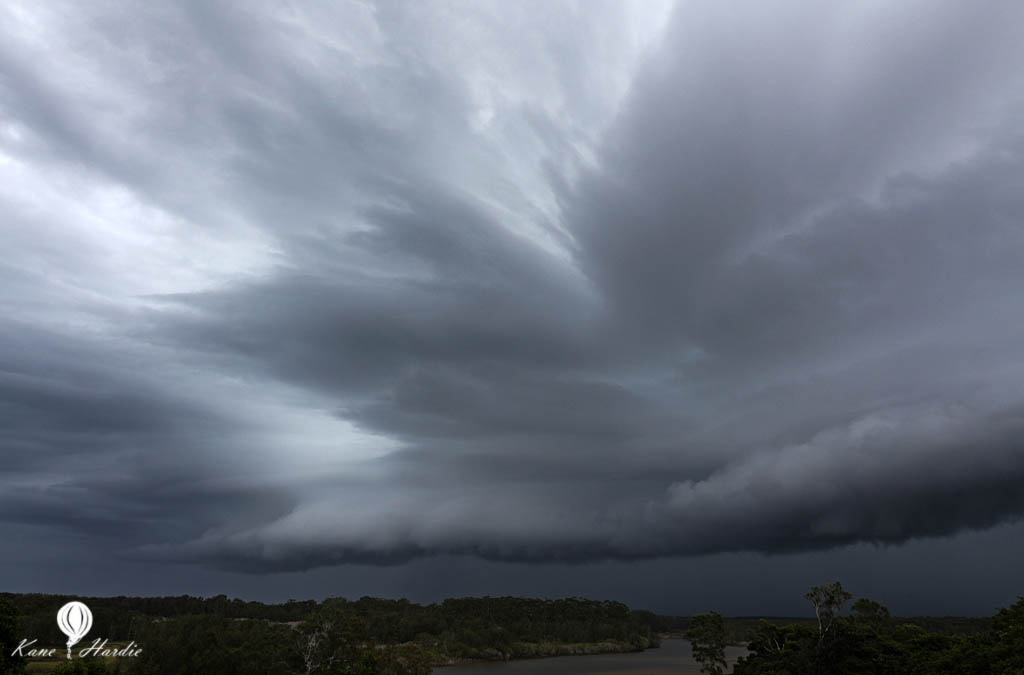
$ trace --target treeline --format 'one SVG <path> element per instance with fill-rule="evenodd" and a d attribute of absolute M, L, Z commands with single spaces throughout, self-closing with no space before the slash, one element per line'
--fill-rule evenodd
<path fill-rule="evenodd" d="M 747 629 L 748 655 L 740 659 L 733 671 L 734 675 L 911 675 L 1009 675 L 1024 672 L 1024 596 L 1010 607 L 1001 609 L 990 619 L 976 620 L 953 617 L 900 619 L 893 617 L 883 605 L 864 597 L 853 603 L 850 614 L 842 615 L 846 606 L 854 598 L 837 582 L 813 588 L 806 596 L 815 612 L 814 620 L 784 623 L 761 620 Z M 693 618 L 686 632 L 702 665 L 702 672 L 714 675 L 726 672 L 724 649 L 729 639 L 726 622 L 720 615 L 714 613 Z"/>
<path fill-rule="evenodd" d="M 913 617 L 893 617 L 891 620 L 900 624 L 917 626 L 929 633 L 943 636 L 962 635 L 975 635 L 984 633 L 991 629 L 992 617 L 931 617 L 915 616 Z M 814 618 L 765 617 L 730 617 L 724 619 L 727 643 L 735 645 L 746 643 L 749 639 L 751 632 L 759 628 L 762 622 L 779 625 L 781 624 L 816 628 L 818 621 Z M 683 619 L 681 632 L 685 632 L 689 624 L 689 619 Z"/>
<path fill-rule="evenodd" d="M 633 611 L 622 603 L 579 599 L 461 598 L 428 605 L 365 597 L 354 602 L 340 598 L 272 605 L 216 598 L 86 598 L 33 594 L 0 594 L 16 616 L 17 635 L 38 638 L 41 645 L 62 645 L 65 639 L 54 622 L 56 610 L 70 599 L 84 600 L 94 614 L 91 636 L 119 642 L 133 641 L 143 647 L 143 657 L 91 665 L 124 673 L 289 673 L 429 673 L 430 666 L 472 659 L 501 660 L 532 656 L 638 650 L 657 645 L 663 619 L 649 612 Z M 2 635 L 0 646 L 11 652 Z"/>
<path fill-rule="evenodd" d="M 0 598 L 5 598 L 18 609 L 24 634 L 39 638 L 40 643 L 60 644 L 66 639 L 57 627 L 54 616 L 57 609 L 65 603 L 74 600 L 82 601 L 90 607 L 94 620 L 90 634 L 103 636 L 115 640 L 130 640 L 138 634 L 138 622 L 154 617 L 167 618 L 186 616 L 209 616 L 233 619 L 261 619 L 273 622 L 295 622 L 305 620 L 318 606 L 318 602 L 311 600 L 271 604 L 227 598 L 224 594 L 209 598 L 186 596 L 156 597 L 85 597 L 48 594 L 24 594 L 0 593 Z"/>

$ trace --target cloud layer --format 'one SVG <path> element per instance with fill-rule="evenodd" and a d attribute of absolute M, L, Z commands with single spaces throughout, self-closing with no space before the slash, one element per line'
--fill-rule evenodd
<path fill-rule="evenodd" d="M 7 254 L 0 265 L 5 294 L 0 325 L 1 519 L 88 535 L 134 559 L 198 562 L 247 571 L 299 570 L 340 563 L 394 564 L 439 553 L 533 562 L 628 559 L 735 551 L 784 552 L 949 535 L 1019 519 L 1024 510 L 1024 266 L 1022 10 L 1017 3 L 683 3 L 662 9 L 647 3 L 346 5 L 317 12 L 246 2 L 126 10 L 113 4 L 8 7 L 0 56 L 0 187 Z"/>

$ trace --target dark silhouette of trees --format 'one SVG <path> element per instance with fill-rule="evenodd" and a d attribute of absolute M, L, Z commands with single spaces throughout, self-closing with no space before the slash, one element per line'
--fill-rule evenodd
<path fill-rule="evenodd" d="M 65 661 L 58 664 L 48 675 L 106 675 L 110 672 L 103 660 L 98 658 L 88 658 L 86 659 L 76 659 L 72 661 Z"/>
<path fill-rule="evenodd" d="M 658 645 L 658 625 L 674 622 L 647 612 L 634 612 L 622 603 L 571 598 L 552 600 L 513 598 L 457 598 L 430 605 L 368 597 L 353 601 L 341 598 L 274 605 L 230 599 L 223 595 L 208 599 L 185 596 L 158 598 L 81 598 L 36 594 L 0 594 L 0 599 L 16 599 L 23 610 L 20 631 L 39 639 L 41 645 L 60 645 L 65 641 L 54 620 L 56 609 L 71 599 L 83 600 L 95 614 L 92 634 L 120 642 L 135 641 L 143 650 L 141 657 L 118 661 L 121 675 L 175 672 L 190 673 L 317 674 L 430 673 L 432 665 L 468 659 L 502 660 L 532 656 L 638 650 Z"/>
<path fill-rule="evenodd" d="M 721 675 L 725 671 L 727 664 L 725 657 L 726 637 L 725 625 L 722 616 L 716 612 L 693 616 L 686 632 L 686 638 L 691 642 L 692 652 L 695 659 L 701 666 L 701 672 L 710 675 Z"/>
<path fill-rule="evenodd" d="M 8 657 L 21 638 L 38 638 L 41 646 L 59 646 L 65 641 L 54 620 L 56 610 L 71 598 L 86 601 L 95 615 L 93 635 L 124 643 L 133 639 L 143 650 L 141 657 L 112 661 L 76 659 L 58 666 L 64 675 L 131 675 L 251 673 L 255 675 L 427 675 L 433 666 L 468 659 L 500 660 L 547 655 L 637 650 L 658 644 L 658 630 L 677 630 L 684 624 L 706 674 L 724 672 L 724 643 L 741 639 L 745 628 L 749 652 L 735 667 L 735 675 L 939 675 L 1006 675 L 1024 672 L 1024 597 L 986 620 L 951 617 L 893 617 L 883 605 L 861 597 L 846 617 L 842 609 L 852 598 L 837 582 L 813 589 L 808 595 L 816 611 L 814 617 L 795 622 L 724 618 L 714 613 L 685 619 L 629 610 L 624 604 L 581 599 L 459 598 L 429 605 L 367 597 L 352 601 L 341 598 L 269 605 L 225 598 L 79 598 L 34 594 L 0 594 L 0 673 L 21 673 L 24 664 Z"/>
<path fill-rule="evenodd" d="M 18 612 L 14 604 L 8 599 L 0 596 L 0 673 L 18 673 L 23 671 L 25 659 L 12 654 L 20 641 L 18 626 Z"/>
<path fill-rule="evenodd" d="M 988 622 L 979 622 L 953 618 L 941 619 L 916 618 L 908 620 L 895 618 L 879 603 L 863 598 L 854 603 L 851 617 L 840 617 L 841 609 L 850 596 L 836 583 L 814 589 L 806 595 L 814 604 L 819 627 L 798 624 L 780 625 L 763 621 L 749 633 L 749 655 L 740 659 L 734 670 L 735 675 L 801 675 L 813 673 L 835 675 L 870 673 L 877 675 L 1008 675 L 1024 672 L 1024 597 L 1009 608 L 1002 609 Z"/>
<path fill-rule="evenodd" d="M 843 606 L 852 599 L 853 595 L 843 589 L 841 583 L 837 581 L 829 584 L 813 587 L 805 596 L 813 605 L 818 623 L 819 637 L 819 644 L 824 644 L 832 629 L 836 618 L 840 616 Z"/>

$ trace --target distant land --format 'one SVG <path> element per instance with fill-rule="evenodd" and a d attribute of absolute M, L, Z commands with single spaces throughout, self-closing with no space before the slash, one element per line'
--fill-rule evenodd
<path fill-rule="evenodd" d="M 225 597 L 83 597 L 30 593 L 0 593 L 0 673 L 107 674 L 205 673 L 426 674 L 438 667 L 545 657 L 635 652 L 659 647 L 663 639 L 694 638 L 694 617 L 660 615 L 612 601 L 502 597 L 456 598 L 425 605 L 399 600 L 365 597 L 353 601 L 337 598 L 268 604 Z M 785 659 L 802 662 L 806 672 L 858 672 L 840 669 L 837 661 L 829 671 L 811 665 L 815 658 L 853 659 L 853 668 L 876 667 L 863 661 L 873 656 L 899 664 L 911 657 L 940 669 L 973 657 L 978 663 L 995 662 L 1000 655 L 1024 654 L 1024 600 L 990 618 L 940 617 L 890 617 L 882 605 L 862 599 L 843 617 L 841 605 L 824 634 L 818 617 L 737 617 L 721 619 L 720 634 L 712 637 L 724 646 L 746 646 L 750 653 L 730 648 L 729 670 L 739 654 L 747 654 L 734 669 L 736 673 L 791 672 L 778 669 Z M 56 611 L 71 600 L 86 603 L 93 617 L 88 634 L 73 649 L 74 660 L 66 660 L 66 637 L 56 622 Z M 78 656 L 98 639 L 111 648 L 133 645 L 141 652 L 133 658 Z M 17 647 L 25 641 L 57 652 L 43 659 Z M 1015 670 L 872 670 L 871 672 L 954 672 L 1001 673 Z M 675 652 L 660 655 L 662 665 Z M 546 664 L 540 673 L 559 666 Z"/>

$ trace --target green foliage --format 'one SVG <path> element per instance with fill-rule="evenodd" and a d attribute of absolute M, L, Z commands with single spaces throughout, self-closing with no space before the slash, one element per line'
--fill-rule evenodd
<path fill-rule="evenodd" d="M 763 622 L 749 634 L 749 655 L 741 659 L 734 670 L 735 675 L 839 675 L 869 673 L 877 675 L 935 675 L 953 673 L 964 675 L 1010 675 L 1024 672 L 1024 597 L 1008 609 L 1001 609 L 993 619 L 981 622 L 955 619 L 894 619 L 885 607 L 874 601 L 861 599 L 854 603 L 852 617 L 841 618 L 838 611 L 848 598 L 836 584 L 813 590 L 815 608 L 824 607 L 825 611 L 818 613 L 822 628 L 800 624 L 782 625 Z M 932 632 L 923 626 L 938 626 L 943 632 Z M 964 631 L 957 635 L 950 627 L 962 627 Z"/>
<path fill-rule="evenodd" d="M 686 634 L 687 639 L 690 640 L 694 657 L 701 667 L 701 672 L 710 675 L 721 675 L 725 670 L 727 663 L 725 658 L 726 636 L 724 621 L 720 614 L 714 612 L 708 614 L 698 615 L 691 618 Z"/>
<path fill-rule="evenodd" d="M 90 606 L 94 619 L 91 634 L 126 641 L 133 638 L 133 627 L 136 622 L 153 617 L 169 618 L 183 616 L 215 616 L 229 618 L 264 619 L 275 622 L 290 622 L 301 621 L 319 606 L 314 600 L 269 604 L 231 599 L 224 595 L 207 598 L 180 596 L 145 598 L 123 596 L 102 598 L 41 594 L 18 594 L 0 593 L 0 601 L 6 599 L 15 603 L 21 611 L 21 633 L 39 639 L 40 644 L 63 644 L 67 638 L 60 632 L 54 619 L 56 610 L 68 601 L 79 600 Z"/>
<path fill-rule="evenodd" d="M 945 636 L 968 636 L 985 634 L 991 629 L 993 617 L 921 617 L 890 617 L 888 621 L 895 625 L 909 624 L 917 626 L 929 633 Z M 776 624 L 797 625 L 817 628 L 817 619 L 813 617 L 806 618 L 778 617 L 725 617 L 727 643 L 735 645 L 745 643 L 752 632 L 757 630 L 762 620 Z M 668 633 L 684 631 L 689 619 L 674 617 L 658 617 L 659 620 L 675 619 L 660 631 Z M 858 617 L 855 610 L 852 617 Z"/>
<path fill-rule="evenodd" d="M 18 612 L 14 604 L 4 597 L 0 597 L 0 673 L 19 673 L 23 671 L 25 659 L 13 656 L 12 652 L 18 645 L 20 641 L 19 632 Z"/>
<path fill-rule="evenodd" d="M 819 628 L 819 643 L 823 644 L 825 640 L 834 637 L 832 631 L 836 618 L 840 616 L 843 607 L 853 596 L 843 588 L 840 582 L 836 581 L 831 583 L 813 587 L 804 597 L 813 605 Z"/>
<path fill-rule="evenodd" d="M 852 605 L 852 614 L 854 619 L 860 622 L 879 628 L 885 625 L 892 619 L 888 609 L 877 602 L 864 598 L 860 598 Z"/>
<path fill-rule="evenodd" d="M 164 673 L 250 673 L 254 675 L 268 675 L 287 672 L 286 661 L 295 631 L 288 625 L 271 623 L 261 620 L 235 619 L 213 616 L 195 616 L 137 622 L 135 640 L 143 649 L 140 657 L 121 660 L 124 672 L 140 675 L 158 675 Z"/>
<path fill-rule="evenodd" d="M 76 659 L 59 663 L 50 673 L 50 675 L 108 675 L 110 672 L 102 659 L 94 658 L 87 658 L 85 659 Z"/>
<path fill-rule="evenodd" d="M 1017 602 L 1009 608 L 1001 609 L 994 618 L 988 651 L 992 658 L 992 673 L 1024 673 L 1024 596 L 1018 598 Z"/>
<path fill-rule="evenodd" d="M 735 668 L 736 675 L 836 675 L 870 673 L 877 675 L 930 675 L 952 673 L 967 675 L 1008 675 L 1024 673 L 1024 597 L 987 620 L 950 617 L 896 619 L 879 603 L 861 598 L 854 603 L 849 617 L 840 616 L 849 596 L 837 582 L 809 592 L 817 610 L 815 618 L 797 621 L 728 619 L 712 614 L 683 619 L 630 610 L 625 604 L 578 599 L 460 598 L 429 605 L 373 598 L 265 605 L 218 598 L 87 598 L 100 626 L 91 633 L 123 644 L 133 639 L 143 650 L 141 657 L 114 660 L 84 659 L 58 663 L 56 673 L 80 675 L 135 675 L 228 673 L 334 675 L 427 675 L 433 666 L 465 659 L 503 660 L 522 657 L 643 649 L 658 644 L 657 629 L 677 630 L 684 625 L 706 674 L 724 672 L 724 647 L 735 631 L 745 627 L 749 653 Z M 21 637 L 40 638 L 40 644 L 63 644 L 63 635 L 49 640 L 32 628 L 51 630 L 56 609 L 70 598 L 62 596 L 0 594 L 0 673 L 22 673 L 24 664 L 8 657 Z"/>
<path fill-rule="evenodd" d="M 378 672 L 376 650 L 366 622 L 343 603 L 335 601 L 326 602 L 296 629 L 293 636 L 296 646 L 295 672 L 311 675 L 315 673 L 349 673 Z"/>
<path fill-rule="evenodd" d="M 270 605 L 232 600 L 223 595 L 212 598 L 177 597 L 157 598 L 82 598 L 96 617 L 90 634 L 123 644 L 133 640 L 143 651 L 139 657 L 109 660 L 106 667 L 120 675 L 155 675 L 159 673 L 227 673 L 335 675 L 400 674 L 426 675 L 436 665 L 470 659 L 503 660 L 530 656 L 639 650 L 658 645 L 657 626 L 676 620 L 631 610 L 621 603 L 592 601 L 578 598 L 551 600 L 512 598 L 460 598 L 429 605 L 366 597 L 353 601 L 341 598 Z M 40 645 L 64 644 L 64 637 L 56 627 L 55 611 L 72 597 L 34 594 L 0 594 L 0 602 L 16 599 L 24 612 L 18 633 L 38 638 Z M 78 658 L 65 668 L 86 667 Z"/>
<path fill-rule="evenodd" d="M 762 620 L 757 627 L 750 632 L 748 645 L 749 655 L 741 659 L 734 669 L 734 673 L 745 675 L 793 675 L 814 672 L 818 634 L 817 628 L 807 625 L 781 625 Z"/>

